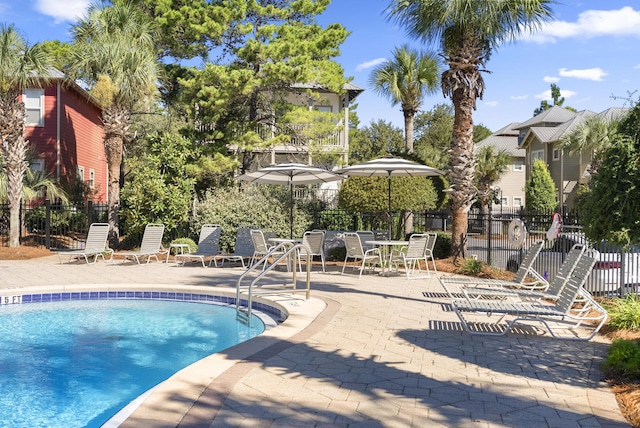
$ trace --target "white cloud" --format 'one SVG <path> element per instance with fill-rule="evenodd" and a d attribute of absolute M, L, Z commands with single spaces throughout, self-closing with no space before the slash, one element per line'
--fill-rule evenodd
<path fill-rule="evenodd" d="M 483 105 L 490 107 L 497 107 L 499 103 L 497 102 L 499 101 L 488 101 L 483 103 L 485 104 Z"/>
<path fill-rule="evenodd" d="M 360 71 L 374 67 L 378 65 L 387 61 L 386 58 L 378 58 L 373 60 L 359 64 L 356 68 L 356 71 Z"/>
<path fill-rule="evenodd" d="M 536 95 L 534 95 L 534 99 L 535 98 L 543 100 L 551 100 L 553 99 L 551 95 L 551 91 L 550 89 Z M 561 97 L 563 97 L 567 99 L 577 95 L 577 93 L 573 91 L 564 89 L 560 89 L 561 95 Z"/>
<path fill-rule="evenodd" d="M 529 98 L 529 95 L 527 94 L 523 94 L 525 95 L 519 95 L 511 96 L 510 99 L 515 100 L 524 100 Z"/>
<path fill-rule="evenodd" d="M 561 80 L 560 79 L 559 77 L 549 76 L 545 76 L 543 79 L 544 82 L 551 83 L 556 83 Z"/>
<path fill-rule="evenodd" d="M 604 36 L 640 36 L 640 11 L 635 10 L 629 6 L 625 6 L 618 10 L 588 10 L 580 13 L 576 22 L 558 21 L 554 21 L 544 24 L 539 31 L 524 38 L 526 40 L 541 43 L 555 43 L 558 39 L 575 37 L 588 38 Z"/>
<path fill-rule="evenodd" d="M 632 68 L 636 69 L 640 69 L 640 64 L 637 65 Z"/>
<path fill-rule="evenodd" d="M 577 70 L 569 70 L 565 68 L 561 68 L 559 71 L 559 75 L 563 77 L 570 77 L 585 80 L 602 81 L 604 77 L 609 74 L 605 72 L 600 68 L 596 68 Z"/>
<path fill-rule="evenodd" d="M 69 21 L 73 21 L 82 16 L 91 2 L 90 0 L 37 0 L 36 5 L 36 10 L 45 15 L 53 17 L 58 22 Z"/>

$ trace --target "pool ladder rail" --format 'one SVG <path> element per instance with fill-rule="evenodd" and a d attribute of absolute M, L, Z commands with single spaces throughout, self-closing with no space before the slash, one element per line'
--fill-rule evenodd
<path fill-rule="evenodd" d="M 306 246 L 300 243 L 295 243 L 284 242 L 274 247 L 264 256 L 245 271 L 239 278 L 236 285 L 236 308 L 239 320 L 245 318 L 246 324 L 251 319 L 253 296 L 258 295 L 293 294 L 298 293 L 305 293 L 305 299 L 310 299 L 310 282 L 312 261 L 311 250 Z M 258 284 L 270 272 L 282 261 L 287 262 L 288 270 L 292 275 L 291 283 L 279 284 Z M 300 255 L 301 250 L 306 254 L 306 288 L 297 288 L 297 278 L 298 266 L 302 266 Z M 273 261 L 269 263 L 274 254 L 280 254 Z M 241 304 L 243 295 L 246 303 L 246 307 Z M 252 278 L 250 284 L 242 284 Z"/>

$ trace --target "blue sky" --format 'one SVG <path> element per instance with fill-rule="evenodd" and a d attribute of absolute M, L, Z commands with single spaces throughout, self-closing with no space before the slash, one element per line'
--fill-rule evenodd
<path fill-rule="evenodd" d="M 599 112 L 609 107 L 625 105 L 625 100 L 611 97 L 626 97 L 628 93 L 640 90 L 640 3 L 632 0 L 562 0 L 553 6 L 555 19 L 534 36 L 499 48 L 486 65 L 491 74 L 484 74 L 486 87 L 483 99 L 478 101 L 473 121 L 494 131 L 511 122 L 526 121 L 544 98 L 550 101 L 550 84 L 555 83 L 560 87 L 566 106 Z M 389 57 L 394 47 L 406 44 L 418 48 L 425 48 L 407 36 L 404 30 L 387 21 L 383 12 L 391 0 L 334 0 L 324 14 L 317 19 L 322 25 L 339 21 L 352 33 L 341 47 L 341 56 L 337 59 L 342 65 L 347 76 L 353 77 L 353 83 L 364 88 L 365 92 L 358 97 L 358 115 L 363 126 L 382 118 L 399 127 L 403 126 L 402 114 L 398 106 L 391 106 L 389 102 L 372 91 L 368 83 L 372 68 Z M 0 22 L 15 25 L 31 43 L 55 39 L 69 42 L 68 31 L 70 22 L 84 11 L 89 0 L 56 0 L 16 1 L 0 0 Z M 449 102 L 439 92 L 425 99 L 422 110 L 428 110 L 438 103 Z"/>

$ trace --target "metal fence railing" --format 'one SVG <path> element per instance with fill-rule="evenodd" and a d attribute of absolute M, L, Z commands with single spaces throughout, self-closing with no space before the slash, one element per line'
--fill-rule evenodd
<path fill-rule="evenodd" d="M 468 217 L 467 256 L 472 256 L 497 268 L 516 271 L 529 245 L 543 238 L 551 224 L 553 212 L 529 212 L 522 209 L 512 210 L 503 210 L 483 213 L 478 210 L 470 210 Z M 81 248 L 90 223 L 107 221 L 107 204 L 88 204 L 84 206 L 67 206 L 46 202 L 23 206 L 21 212 L 22 226 L 20 230 L 21 242 L 31 245 L 39 245 L 51 249 L 72 249 Z M 640 291 L 640 246 L 633 246 L 626 250 L 620 250 L 604 243 L 593 246 L 600 251 L 600 258 L 587 284 L 589 290 L 598 294 L 620 294 Z M 374 212 L 352 213 L 337 209 L 330 209 L 314 213 L 312 228 L 316 228 L 334 231 L 357 230 L 373 230 L 388 235 L 388 221 L 391 220 L 393 238 L 403 237 L 405 216 L 401 213 Z M 536 260 L 535 268 L 539 273 L 552 279 L 573 244 L 586 243 L 578 217 L 574 214 L 562 214 L 562 232 L 560 236 L 546 245 Z M 447 210 L 413 213 L 413 232 L 435 231 L 449 231 L 451 227 L 451 212 Z M 515 219 L 521 219 L 529 233 L 523 246 L 516 245 L 509 239 L 508 226 Z M 7 205 L 0 205 L 0 246 L 8 246 L 9 222 L 9 213 Z M 126 230 L 123 219 L 121 219 L 120 230 Z M 189 230 L 189 225 L 185 225 L 184 230 Z M 173 236 L 167 233 L 167 240 Z"/>

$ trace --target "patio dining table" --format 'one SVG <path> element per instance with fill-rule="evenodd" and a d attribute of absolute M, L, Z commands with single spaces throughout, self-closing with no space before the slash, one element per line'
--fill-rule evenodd
<path fill-rule="evenodd" d="M 383 259 L 383 263 L 381 275 L 385 276 L 389 276 L 391 271 L 392 253 L 393 247 L 404 246 L 408 245 L 408 241 L 402 240 L 369 240 L 364 242 L 367 244 L 374 245 L 381 249 Z"/>

